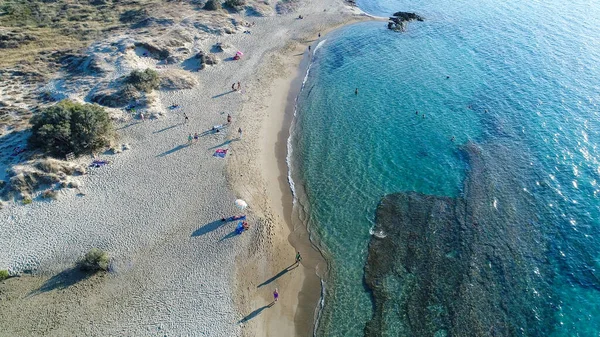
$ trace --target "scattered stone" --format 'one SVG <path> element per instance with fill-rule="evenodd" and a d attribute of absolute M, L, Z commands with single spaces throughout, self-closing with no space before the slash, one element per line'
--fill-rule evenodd
<path fill-rule="evenodd" d="M 68 183 L 68 187 L 71 188 L 77 188 L 81 187 L 81 185 L 79 181 L 75 180 L 70 180 Z"/>
<path fill-rule="evenodd" d="M 218 52 L 226 52 L 234 49 L 232 45 L 227 43 L 221 42 L 217 42 L 213 47 L 213 51 Z"/>
<path fill-rule="evenodd" d="M 156 42 L 135 42 L 134 45 L 136 47 L 143 48 L 147 50 L 152 58 L 154 58 L 158 60 L 164 60 L 168 58 L 171 54 L 171 50 L 167 47 L 158 45 Z"/>

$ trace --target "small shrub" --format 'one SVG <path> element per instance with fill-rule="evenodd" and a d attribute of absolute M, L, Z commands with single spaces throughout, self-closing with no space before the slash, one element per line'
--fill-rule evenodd
<path fill-rule="evenodd" d="M 140 91 L 145 92 L 149 92 L 153 90 L 158 88 L 160 84 L 160 79 L 158 74 L 155 70 L 149 69 L 143 71 L 137 70 L 132 71 L 126 79 L 126 83 L 130 84 Z"/>
<path fill-rule="evenodd" d="M 6 279 L 10 277 L 9 272 L 6 270 L 0 270 L 0 281 L 6 280 Z"/>
<path fill-rule="evenodd" d="M 32 202 L 32 198 L 30 197 L 24 197 L 22 203 L 25 205 L 31 204 Z"/>
<path fill-rule="evenodd" d="M 220 0 L 208 0 L 205 4 L 203 8 L 206 10 L 220 10 L 222 7 Z"/>
<path fill-rule="evenodd" d="M 120 14 L 119 21 L 123 23 L 127 23 L 138 22 L 147 19 L 149 16 L 148 11 L 145 9 L 140 9 L 138 10 L 128 10 Z"/>
<path fill-rule="evenodd" d="M 31 121 L 32 125 L 32 135 L 29 140 L 30 145 L 59 156 L 72 152 L 80 154 L 97 150 L 108 145 L 113 136 L 113 129 L 108 113 L 101 107 L 97 105 L 76 103 L 68 100 L 64 100 L 45 109 L 39 114 L 34 116 Z"/>
<path fill-rule="evenodd" d="M 58 192 L 56 190 L 48 189 L 42 192 L 42 197 L 46 199 L 51 199 L 56 200 L 58 196 Z"/>
<path fill-rule="evenodd" d="M 91 272 L 104 271 L 108 271 L 109 262 L 109 258 L 107 253 L 97 248 L 94 248 L 89 251 L 79 263 L 78 265 L 82 270 Z"/>
<path fill-rule="evenodd" d="M 233 8 L 244 6 L 246 5 L 246 1 L 244 0 L 225 0 L 224 5 L 228 7 Z"/>

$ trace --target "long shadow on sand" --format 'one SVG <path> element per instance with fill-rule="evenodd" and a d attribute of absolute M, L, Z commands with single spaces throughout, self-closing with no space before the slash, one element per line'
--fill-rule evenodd
<path fill-rule="evenodd" d="M 257 288 L 267 285 L 274 281 L 288 272 L 298 267 L 298 264 L 297 263 L 293 263 L 293 264 L 287 267 L 274 276 L 265 281 L 257 286 Z"/>
<path fill-rule="evenodd" d="M 154 134 L 158 133 L 163 132 L 176 127 L 182 124 L 180 123 L 178 123 L 167 127 L 160 130 L 154 131 L 153 134 Z"/>
<path fill-rule="evenodd" d="M 170 150 L 164 152 L 156 156 L 157 157 L 163 157 L 178 151 L 189 146 L 188 144 L 181 144 Z"/>
<path fill-rule="evenodd" d="M 59 273 L 55 275 L 49 279 L 38 289 L 28 295 L 33 295 L 41 293 L 48 292 L 54 290 L 59 290 L 67 288 L 75 284 L 88 278 L 94 274 L 88 273 L 82 271 L 77 268 L 70 268 Z"/>
<path fill-rule="evenodd" d="M 227 222 L 223 221 L 219 219 L 209 223 L 201 227 L 193 232 L 191 236 L 194 237 L 204 235 L 217 229 L 221 227 L 227 223 Z"/>
<path fill-rule="evenodd" d="M 233 231 L 229 233 L 220 239 L 219 238 L 219 242 L 221 242 L 228 239 L 232 238 L 238 235 L 239 235 L 234 229 Z"/>
<path fill-rule="evenodd" d="M 231 139 L 224 142 L 220 144 L 209 148 L 209 150 L 215 149 L 229 144 L 236 141 L 240 141 L 239 137 L 234 139 Z"/>
<path fill-rule="evenodd" d="M 262 311 L 271 307 L 274 303 L 270 303 L 272 304 L 266 305 L 255 310 L 246 316 L 237 323 L 240 324 L 241 324 L 246 322 L 254 318 L 259 315 Z"/>
<path fill-rule="evenodd" d="M 218 98 L 231 93 L 235 92 L 235 90 L 231 90 L 214 96 L 212 96 L 213 100 L 215 98 Z"/>
<path fill-rule="evenodd" d="M 122 130 L 138 124 L 143 123 L 140 121 L 135 121 L 137 122 L 132 122 L 118 128 L 115 130 Z"/>

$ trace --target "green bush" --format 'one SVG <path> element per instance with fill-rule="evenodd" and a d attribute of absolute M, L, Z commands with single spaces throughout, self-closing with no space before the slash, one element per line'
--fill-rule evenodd
<path fill-rule="evenodd" d="M 10 276 L 7 270 L 0 270 L 0 281 L 2 281 L 6 279 Z"/>
<path fill-rule="evenodd" d="M 218 10 L 222 8 L 222 4 L 221 4 L 220 0 L 208 0 L 205 4 L 203 8 L 207 10 Z"/>
<path fill-rule="evenodd" d="M 245 0 L 225 0 L 224 5 L 231 8 L 234 8 L 247 5 Z"/>
<path fill-rule="evenodd" d="M 46 108 L 32 118 L 32 135 L 29 140 L 30 145 L 56 155 L 64 155 L 71 152 L 81 154 L 97 150 L 108 145 L 114 134 L 111 122 L 107 112 L 101 106 L 88 104 L 80 104 L 67 100 L 63 100 L 57 104 Z"/>
<path fill-rule="evenodd" d="M 137 70 L 132 71 L 126 79 L 126 83 L 130 84 L 140 91 L 145 92 L 149 92 L 153 90 L 158 88 L 160 84 L 160 79 L 158 74 L 155 70 L 147 69 L 143 71 Z"/>
<path fill-rule="evenodd" d="M 109 258 L 107 253 L 97 248 L 94 248 L 90 250 L 78 264 L 81 269 L 85 271 L 96 272 L 101 270 L 106 271 L 108 270 L 109 262 Z"/>
<path fill-rule="evenodd" d="M 24 197 L 22 203 L 25 205 L 27 205 L 32 203 L 32 198 L 30 197 Z"/>

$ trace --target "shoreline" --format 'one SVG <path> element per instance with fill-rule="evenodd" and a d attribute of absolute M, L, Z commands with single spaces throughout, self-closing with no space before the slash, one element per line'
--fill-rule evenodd
<path fill-rule="evenodd" d="M 308 38 L 291 46 L 287 45 L 280 51 L 274 53 L 289 59 L 301 53 L 302 57 L 285 63 L 285 75 L 276 78 L 268 88 L 270 104 L 265 115 L 260 132 L 262 141 L 261 156 L 262 174 L 265 181 L 264 191 L 269 194 L 265 206 L 271 211 L 261 210 L 263 214 L 267 213 L 275 223 L 271 230 L 277 232 L 270 249 L 280 256 L 271 260 L 265 259 L 261 266 L 253 265 L 249 267 L 247 259 L 238 259 L 237 264 L 236 278 L 252 279 L 251 284 L 259 284 L 270 275 L 281 275 L 272 283 L 278 283 L 280 298 L 276 306 L 279 310 L 267 310 L 261 316 L 262 320 L 254 327 L 253 333 L 243 328 L 245 335 L 254 336 L 261 330 L 266 336 L 310 336 L 314 335 L 316 320 L 323 289 L 321 277 L 317 273 L 317 268 L 324 265 L 327 271 L 327 263 L 325 259 L 310 240 L 308 227 L 293 215 L 293 197 L 288 177 L 287 146 L 293 121 L 297 98 L 302 88 L 302 83 L 310 64 L 309 56 L 306 52 L 309 45 L 314 48 L 318 42 L 324 40 L 327 34 L 335 30 L 356 23 L 378 19 L 361 13 L 358 17 L 353 9 L 345 21 L 315 32 Z M 270 301 L 270 292 L 263 291 L 259 300 L 252 296 L 252 288 L 242 284 L 236 286 L 238 309 L 249 311 L 248 301 L 256 303 L 254 308 Z M 299 267 L 283 272 L 293 261 L 296 250 L 302 254 L 302 262 Z M 228 181 L 232 180 L 232 190 L 238 191 L 244 187 L 235 182 L 230 171 Z M 262 278 L 256 274 L 257 270 L 271 271 Z M 316 38 L 320 31 L 321 39 Z"/>

